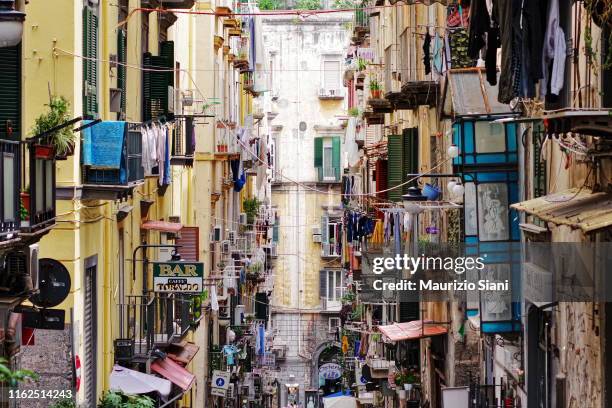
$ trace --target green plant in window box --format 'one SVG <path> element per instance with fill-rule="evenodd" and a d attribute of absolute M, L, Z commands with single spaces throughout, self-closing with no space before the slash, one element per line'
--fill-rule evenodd
<path fill-rule="evenodd" d="M 248 199 L 248 198 L 243 201 L 243 210 L 247 216 L 247 224 L 249 224 L 249 228 L 254 223 L 256 215 L 257 215 L 259 208 L 261 204 L 256 198 Z"/>
<path fill-rule="evenodd" d="M 382 88 L 379 82 L 376 78 L 370 78 L 369 84 L 369 88 L 371 93 L 371 97 L 374 99 L 380 99 L 381 97 L 382 92 Z"/>
<path fill-rule="evenodd" d="M 359 71 L 363 71 L 367 68 L 367 64 L 366 60 L 362 59 L 363 58 L 358 58 L 357 61 L 357 70 Z"/>
<path fill-rule="evenodd" d="M 59 159 L 63 159 L 74 153 L 75 136 L 70 126 L 67 126 L 40 139 L 38 145 L 35 145 L 36 153 L 36 157 L 48 159 L 55 157 Z M 37 118 L 31 131 L 33 135 L 39 135 L 67 122 L 70 120 L 70 103 L 62 96 L 52 96 L 48 105 L 48 110 Z"/>
<path fill-rule="evenodd" d="M 28 370 L 11 370 L 7 365 L 7 360 L 3 358 L 0 358 L 0 383 L 4 383 L 10 387 L 14 388 L 20 383 L 31 380 L 34 381 L 38 380 L 39 376 L 35 372 Z"/>

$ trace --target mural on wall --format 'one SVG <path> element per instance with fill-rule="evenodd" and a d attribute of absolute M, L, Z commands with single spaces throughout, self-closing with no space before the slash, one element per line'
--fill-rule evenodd
<path fill-rule="evenodd" d="M 508 216 L 508 196 L 507 185 L 504 183 L 489 183 L 478 185 L 478 217 L 479 237 L 481 241 L 500 241 L 509 239 Z"/>

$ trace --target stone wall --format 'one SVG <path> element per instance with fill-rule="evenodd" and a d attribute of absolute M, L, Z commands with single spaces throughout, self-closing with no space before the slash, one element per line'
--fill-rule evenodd
<path fill-rule="evenodd" d="M 72 354 L 71 350 L 70 333 L 71 328 L 67 327 L 64 331 L 36 329 L 34 333 L 35 344 L 31 346 L 22 346 L 17 359 L 19 368 L 34 371 L 40 378 L 35 384 L 21 384 L 20 389 L 45 390 L 70 390 L 74 396 Z M 53 405 L 50 399 L 40 399 L 38 400 L 21 400 L 17 406 L 21 408 L 45 408 Z"/>

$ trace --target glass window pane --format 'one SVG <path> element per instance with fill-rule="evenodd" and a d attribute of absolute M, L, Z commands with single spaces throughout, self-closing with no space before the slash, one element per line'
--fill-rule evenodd
<path fill-rule="evenodd" d="M 506 183 L 488 183 L 478 185 L 478 215 L 479 237 L 480 241 L 500 241 L 509 239 L 508 210 L 508 191 Z"/>
<path fill-rule="evenodd" d="M 43 173 L 43 168 L 44 164 L 42 159 L 36 159 L 35 162 L 35 178 L 36 182 L 35 201 L 35 212 L 39 212 L 44 209 L 43 204 L 44 197 L 43 184 L 44 179 L 43 178 L 44 174 Z"/>
<path fill-rule="evenodd" d="M 506 152 L 505 131 L 504 124 L 495 123 L 486 121 L 477 121 L 475 124 L 475 133 L 476 149 L 477 153 L 481 153 Z"/>
<path fill-rule="evenodd" d="M 465 235 L 477 235 L 478 232 L 477 227 L 476 188 L 474 183 L 465 183 L 464 188 L 465 194 L 464 198 L 465 218 Z"/>
<path fill-rule="evenodd" d="M 45 200 L 45 209 L 49 209 L 53 208 L 53 181 L 52 183 L 53 175 L 53 162 L 48 160 L 44 162 L 46 167 L 45 172 L 45 185 L 46 189 Z"/>
<path fill-rule="evenodd" d="M 3 176 L 4 190 L 3 194 L 4 208 L 4 220 L 13 222 L 17 221 L 15 215 L 16 211 L 15 204 L 16 187 L 14 181 L 14 173 L 15 157 L 10 154 L 3 154 Z"/>

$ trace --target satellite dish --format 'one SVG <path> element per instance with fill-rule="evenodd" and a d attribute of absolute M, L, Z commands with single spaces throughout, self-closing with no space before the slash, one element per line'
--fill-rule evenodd
<path fill-rule="evenodd" d="M 301 132 L 305 132 L 307 130 L 307 126 L 306 122 L 302 121 L 299 124 L 299 129 Z"/>
<path fill-rule="evenodd" d="M 277 102 L 278 106 L 283 109 L 288 107 L 289 101 L 288 103 L 287 99 L 279 99 Z"/>
<path fill-rule="evenodd" d="M 57 306 L 66 299 L 70 292 L 71 284 L 71 280 L 69 272 L 63 264 L 56 260 L 48 258 L 39 259 L 39 293 L 30 297 L 30 301 L 36 306 L 43 308 L 49 308 Z"/>

